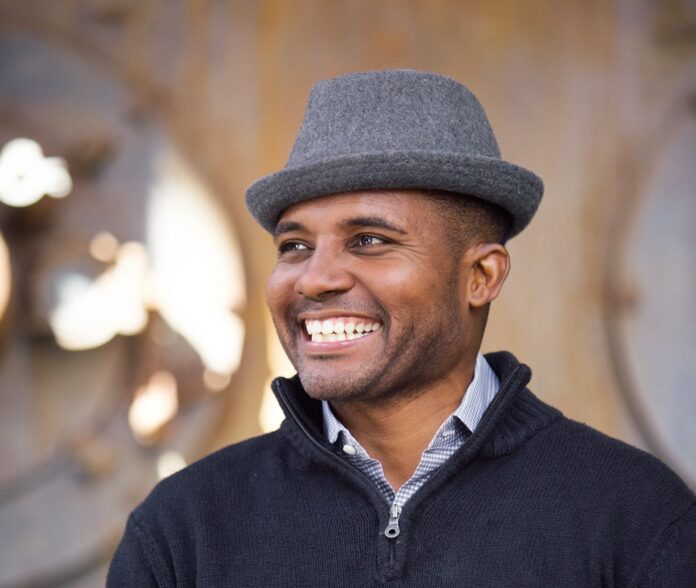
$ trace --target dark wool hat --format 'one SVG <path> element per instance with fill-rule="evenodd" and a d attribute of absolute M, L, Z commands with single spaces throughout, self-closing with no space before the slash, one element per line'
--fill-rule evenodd
<path fill-rule="evenodd" d="M 406 70 L 388 70 L 353 74 L 318 82 L 312 89 L 301 128 L 285 168 L 255 182 L 246 193 L 247 207 L 265 229 L 272 232 L 282 212 L 293 204 L 320 196 L 356 190 L 401 189 L 440 190 L 469 195 L 499 206 L 509 212 L 513 221 L 509 237 L 519 233 L 531 220 L 543 195 L 543 183 L 537 175 L 523 168 L 501 160 L 496 140 L 485 113 L 477 98 L 466 88 L 453 79 L 430 73 Z"/>

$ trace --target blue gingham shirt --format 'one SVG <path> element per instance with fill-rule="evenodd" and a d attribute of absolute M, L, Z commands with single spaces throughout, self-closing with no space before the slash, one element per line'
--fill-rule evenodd
<path fill-rule="evenodd" d="M 423 453 L 420 461 L 412 477 L 395 493 L 385 477 L 381 463 L 369 455 L 348 430 L 334 415 L 328 402 L 322 401 L 324 430 L 326 438 L 333 444 L 338 442 L 342 448 L 345 459 L 363 472 L 375 483 L 382 494 L 389 503 L 401 508 L 407 501 L 454 452 L 461 447 L 478 425 L 484 413 L 499 389 L 499 379 L 483 356 L 478 353 L 473 379 L 460 404 L 453 414 L 444 421 Z"/>

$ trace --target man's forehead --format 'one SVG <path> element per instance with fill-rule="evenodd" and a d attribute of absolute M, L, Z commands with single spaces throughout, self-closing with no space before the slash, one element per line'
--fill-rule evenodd
<path fill-rule="evenodd" d="M 291 224 L 310 222 L 316 221 L 344 223 L 348 225 L 354 225 L 359 224 L 360 219 L 368 220 L 382 217 L 393 222 L 407 224 L 415 219 L 419 210 L 423 210 L 424 200 L 428 199 L 423 191 L 385 190 L 373 190 L 370 191 L 351 192 L 327 195 L 300 202 L 289 207 L 282 213 L 276 227 L 276 231 Z"/>

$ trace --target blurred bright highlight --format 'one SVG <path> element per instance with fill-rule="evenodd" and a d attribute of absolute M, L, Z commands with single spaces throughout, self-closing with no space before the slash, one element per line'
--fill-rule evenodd
<path fill-rule="evenodd" d="M 245 304 L 245 286 L 238 245 L 225 219 L 225 211 L 218 207 L 210 194 L 181 159 L 174 152 L 164 151 L 155 164 L 155 180 L 150 190 L 147 222 L 148 248 L 151 258 L 153 294 L 157 309 L 169 326 L 183 336 L 199 355 L 206 369 L 217 377 L 207 377 L 206 384 L 213 389 L 218 388 L 225 377 L 237 370 L 241 357 L 245 326 L 235 311 Z"/>
<path fill-rule="evenodd" d="M 117 334 L 132 335 L 141 332 L 147 322 L 147 313 L 144 303 L 147 272 L 147 252 L 142 244 L 130 242 L 119 247 L 115 264 L 94 280 L 76 272 L 67 272 L 61 275 L 58 282 L 58 304 L 51 315 L 50 324 L 59 345 L 68 350 L 88 349 L 105 344 Z"/>
<path fill-rule="evenodd" d="M 159 371 L 152 375 L 148 383 L 138 389 L 135 393 L 134 398 L 130 407 L 128 417 L 129 424 L 136 439 L 147 444 L 158 431 L 176 415 L 178 408 L 177 383 L 173 375 L 166 371 Z"/>
<path fill-rule="evenodd" d="M 218 392 L 224 390 L 229 384 L 231 380 L 231 374 L 222 374 L 206 369 L 204 372 L 203 377 L 204 383 L 207 389 L 214 392 Z"/>
<path fill-rule="evenodd" d="M 1 233 L 0 235 L 0 319 L 1 319 L 7 307 L 9 301 L 11 289 L 11 268 L 9 251 Z"/>
<path fill-rule="evenodd" d="M 267 349 L 267 360 L 272 376 L 265 385 L 258 417 L 259 424 L 263 432 L 270 432 L 278 429 L 284 418 L 284 414 L 271 389 L 271 382 L 276 377 L 284 377 L 289 378 L 295 375 L 296 371 L 283 349 L 278 338 L 269 313 L 266 313 L 265 327 L 268 344 Z"/>
<path fill-rule="evenodd" d="M 181 158 L 165 146 L 152 162 L 152 183 L 149 187 L 145 223 L 145 243 L 131 242 L 120 244 L 114 235 L 106 231 L 96 234 L 89 243 L 89 254 L 106 265 L 104 272 L 94 278 L 79 272 L 66 270 L 55 281 L 56 302 L 48 320 L 59 345 L 68 350 L 81 350 L 102 346 L 118 335 L 137 335 L 147 327 L 150 311 L 158 313 L 166 327 L 153 328 L 152 338 L 162 343 L 174 341 L 174 332 L 184 338 L 201 359 L 204 385 L 210 391 L 217 392 L 226 389 L 240 362 L 245 332 L 244 324 L 237 313 L 245 304 L 245 285 L 239 245 L 227 220 L 227 214 Z"/>
<path fill-rule="evenodd" d="M 271 383 L 274 378 L 270 378 L 264 388 L 259 412 L 258 421 L 261 428 L 262 432 L 266 433 L 274 431 L 278 429 L 285 417 L 283 412 L 275 397 L 271 388 Z"/>
<path fill-rule="evenodd" d="M 0 152 L 0 201 L 11 206 L 20 207 L 25 207 L 35 203 L 45 195 L 57 198 L 66 197 L 72 189 L 73 184 L 64 159 L 57 157 L 44 157 L 42 148 L 37 142 L 26 138 L 17 138 L 7 143 Z"/>
<path fill-rule="evenodd" d="M 96 259 L 102 262 L 107 263 L 113 262 L 117 257 L 119 246 L 118 240 L 109 232 L 99 232 L 91 241 L 89 247 L 90 254 Z"/>
<path fill-rule="evenodd" d="M 157 461 L 157 473 L 160 480 L 169 476 L 184 468 L 187 464 L 183 456 L 175 451 L 171 450 L 165 452 L 160 455 Z"/>

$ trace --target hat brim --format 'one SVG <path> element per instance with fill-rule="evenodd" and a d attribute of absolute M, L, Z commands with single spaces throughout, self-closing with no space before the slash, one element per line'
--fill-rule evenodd
<path fill-rule="evenodd" d="M 247 189 L 246 202 L 251 213 L 266 230 L 272 233 L 282 212 L 294 204 L 321 196 L 350 191 L 388 189 L 421 189 L 440 190 L 469 195 L 499 206 L 509 212 L 513 220 L 509 237 L 515 236 L 527 226 L 539 205 L 543 192 L 543 183 L 537 175 L 528 170 L 496 158 L 435 152 L 399 152 L 389 153 L 352 155 L 314 161 L 308 164 L 288 167 L 260 179 Z"/>

